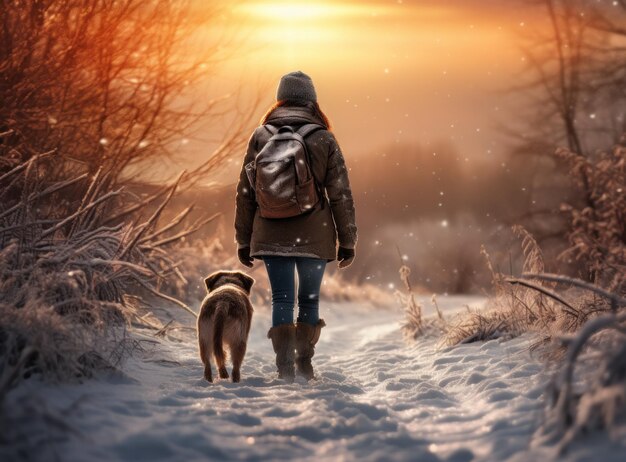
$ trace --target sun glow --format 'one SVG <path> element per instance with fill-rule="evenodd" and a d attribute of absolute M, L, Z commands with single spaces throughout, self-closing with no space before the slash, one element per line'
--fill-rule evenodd
<path fill-rule="evenodd" d="M 308 19 L 317 19 L 322 17 L 333 16 L 337 14 L 336 8 L 329 5 L 299 4 L 289 4 L 272 3 L 268 4 L 260 4 L 243 6 L 242 9 L 246 12 L 253 15 L 267 19 L 276 19 L 286 21 Z"/>
<path fill-rule="evenodd" d="M 237 8 L 241 12 L 250 16 L 267 20 L 288 22 L 292 21 L 305 22 L 322 19 L 336 19 L 351 16 L 360 16 L 365 14 L 373 16 L 381 13 L 384 8 L 378 7 L 379 8 L 365 9 L 361 5 L 341 2 L 328 3 L 320 2 L 301 2 L 297 3 L 289 2 L 251 2 L 244 4 Z"/>
<path fill-rule="evenodd" d="M 393 16 L 394 12 L 388 5 L 343 1 L 275 1 L 249 0 L 235 7 L 232 12 L 254 30 L 256 42 L 272 46 L 271 60 L 285 63 L 299 61 L 303 57 L 328 59 L 333 53 L 328 47 L 348 41 L 354 41 L 355 19 L 373 20 L 377 18 Z"/>

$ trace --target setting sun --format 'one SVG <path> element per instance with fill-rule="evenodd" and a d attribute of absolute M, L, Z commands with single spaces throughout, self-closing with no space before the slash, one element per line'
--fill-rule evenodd
<path fill-rule="evenodd" d="M 357 5 L 345 3 L 301 2 L 295 4 L 291 2 L 248 2 L 236 8 L 243 13 L 265 20 L 286 21 L 311 21 L 320 19 L 335 18 L 357 14 L 363 9 Z"/>
<path fill-rule="evenodd" d="M 250 0 L 229 9 L 227 26 L 246 39 L 238 58 L 225 66 L 224 74 L 241 76 L 247 82 L 266 82 L 270 87 L 281 74 L 296 69 L 304 70 L 316 78 L 320 99 L 334 117 L 337 134 L 344 138 L 347 151 L 363 152 L 378 149 L 388 142 L 430 144 L 446 139 L 455 144 L 462 142 L 478 157 L 492 148 L 489 126 L 507 101 L 494 92 L 517 73 L 522 63 L 514 40 L 520 19 L 513 7 L 473 8 L 461 1 L 400 2 L 396 1 L 313 1 L 295 2 Z M 477 113 L 474 106 L 479 99 L 486 109 Z M 358 135 L 364 131 L 371 134 L 368 138 Z"/>

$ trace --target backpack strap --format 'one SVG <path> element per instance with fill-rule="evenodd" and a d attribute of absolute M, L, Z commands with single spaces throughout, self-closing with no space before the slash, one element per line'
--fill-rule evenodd
<path fill-rule="evenodd" d="M 278 132 L 278 128 L 274 126 L 269 124 L 265 124 L 264 127 L 272 136 L 276 134 Z"/>
<path fill-rule="evenodd" d="M 327 128 L 321 125 L 312 123 L 310 124 L 306 124 L 299 128 L 296 132 L 298 134 L 304 139 L 309 135 L 318 130 Z M 311 172 L 315 186 L 317 190 L 322 209 L 324 209 L 325 203 L 326 201 L 323 189 L 317 181 L 314 176 L 312 172 Z M 305 151 L 309 161 L 309 165 L 312 166 L 310 154 L 305 145 Z"/>
<path fill-rule="evenodd" d="M 310 123 L 312 124 L 306 124 L 299 128 L 296 132 L 297 133 L 304 138 L 314 132 L 320 129 L 324 129 L 323 125 L 316 124 Z"/>

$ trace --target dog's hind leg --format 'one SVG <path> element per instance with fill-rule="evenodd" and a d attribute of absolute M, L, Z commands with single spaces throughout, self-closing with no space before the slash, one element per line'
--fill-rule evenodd
<path fill-rule="evenodd" d="M 215 316 L 213 338 L 213 355 L 214 355 L 220 378 L 225 379 L 229 378 L 229 375 L 225 366 L 225 354 L 223 348 L 223 343 L 224 331 L 227 313 L 227 307 L 222 307 L 218 306 Z"/>
<path fill-rule="evenodd" d="M 213 382 L 211 365 L 210 362 L 210 349 L 206 342 L 206 339 L 200 338 L 199 341 L 199 346 L 201 359 L 204 365 L 204 378 L 209 382 Z"/>
<path fill-rule="evenodd" d="M 247 346 L 245 341 L 241 341 L 232 346 L 231 344 L 230 348 L 232 359 L 233 366 L 232 373 L 232 382 L 240 382 L 240 368 L 244 358 L 246 351 Z"/>

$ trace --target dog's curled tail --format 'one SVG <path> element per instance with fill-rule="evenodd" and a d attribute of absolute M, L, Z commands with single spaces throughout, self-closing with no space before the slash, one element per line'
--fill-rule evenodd
<path fill-rule="evenodd" d="M 223 364 L 225 360 L 225 355 L 223 349 L 223 337 L 225 324 L 229 313 L 229 309 L 228 302 L 224 301 L 219 301 L 217 304 L 214 318 L 213 347 L 213 351 L 217 364 Z"/>

